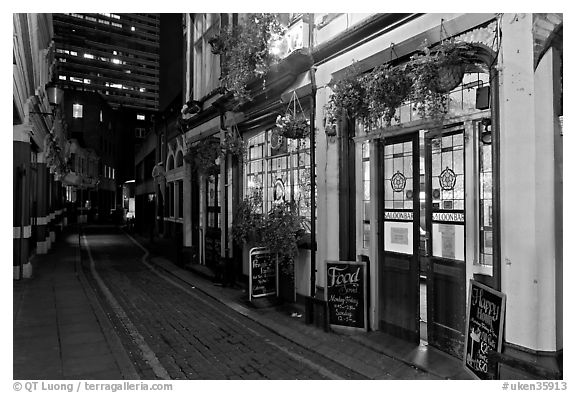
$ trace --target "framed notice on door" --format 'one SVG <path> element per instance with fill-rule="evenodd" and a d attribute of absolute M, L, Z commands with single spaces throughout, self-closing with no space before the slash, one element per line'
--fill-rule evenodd
<path fill-rule="evenodd" d="M 479 379 L 496 379 L 497 375 L 497 365 L 489 363 L 488 356 L 489 352 L 501 352 L 505 311 L 506 295 L 474 280 L 470 280 L 468 309 L 465 334 L 464 365 L 466 369 L 470 371 Z"/>
<path fill-rule="evenodd" d="M 365 262 L 345 261 L 326 261 L 326 296 L 328 308 L 328 318 L 330 326 L 348 330 L 367 330 L 367 275 Z"/>

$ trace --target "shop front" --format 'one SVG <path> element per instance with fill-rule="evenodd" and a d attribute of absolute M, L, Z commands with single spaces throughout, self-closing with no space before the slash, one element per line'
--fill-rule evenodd
<path fill-rule="evenodd" d="M 492 281 L 492 262 L 493 208 L 491 197 L 493 187 L 491 175 L 491 145 L 484 145 L 480 140 L 483 119 L 489 119 L 490 112 L 461 117 L 457 122 L 449 121 L 437 127 L 370 141 L 374 151 L 373 175 L 371 183 L 376 185 L 374 193 L 374 213 L 381 225 L 375 236 L 377 261 L 378 319 L 377 328 L 414 342 L 423 341 L 462 358 L 464 341 L 467 279 L 479 272 L 485 281 Z M 476 238 L 475 232 L 480 234 L 481 239 Z"/>
<path fill-rule="evenodd" d="M 494 69 L 497 41 L 494 34 L 497 22 L 488 19 L 479 25 L 473 25 L 451 37 L 445 37 L 441 29 L 430 28 L 429 43 L 447 41 L 470 43 L 475 59 L 468 58 L 460 78 L 442 93 L 444 106 L 441 114 L 433 114 L 428 106 L 427 113 L 412 95 L 404 99 L 387 123 L 384 118 L 369 124 L 359 120 L 342 122 L 338 131 L 343 140 L 351 140 L 349 147 L 339 151 L 340 205 L 339 220 L 341 233 L 347 222 L 353 221 L 355 233 L 349 237 L 340 235 L 340 258 L 368 261 L 370 293 L 369 325 L 372 330 L 379 330 L 415 343 L 424 342 L 459 358 L 464 355 L 468 283 L 472 278 L 499 290 L 499 265 L 495 244 L 498 240 L 497 198 L 498 188 L 497 160 L 498 154 L 498 74 Z M 369 56 L 353 65 L 365 76 L 378 66 L 375 59 L 380 58 L 385 62 L 394 59 L 390 67 L 405 67 L 411 59 L 410 48 L 415 45 L 413 38 L 395 45 L 395 53 L 408 53 L 403 59 L 395 59 L 389 50 Z M 331 85 L 346 76 L 346 69 L 331 73 Z M 341 157 L 346 151 L 354 157 L 349 161 Z M 464 16 L 460 22 L 478 23 Z M 342 249 L 347 247 L 349 251 L 343 255 Z M 341 164 L 352 161 L 353 166 Z"/>

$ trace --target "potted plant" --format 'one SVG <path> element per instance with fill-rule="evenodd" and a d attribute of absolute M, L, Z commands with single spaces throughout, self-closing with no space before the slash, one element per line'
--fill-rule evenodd
<path fill-rule="evenodd" d="M 295 203 L 285 202 L 275 203 L 265 216 L 261 213 L 263 204 L 261 193 L 256 193 L 244 199 L 237 206 L 232 227 L 233 238 L 239 244 L 252 244 L 256 246 L 268 248 L 271 252 L 276 253 L 281 257 L 293 260 L 298 255 L 298 244 L 304 234 L 303 224 L 304 218 L 298 214 Z"/>
<path fill-rule="evenodd" d="M 233 239 L 239 244 L 253 244 L 257 242 L 261 239 L 264 225 L 264 219 L 262 213 L 260 213 L 262 208 L 262 200 L 261 193 L 256 193 L 246 198 L 240 202 L 236 208 L 233 220 L 232 231 Z"/>

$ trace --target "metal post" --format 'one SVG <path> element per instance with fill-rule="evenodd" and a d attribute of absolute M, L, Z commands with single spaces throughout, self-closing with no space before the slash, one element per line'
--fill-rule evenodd
<path fill-rule="evenodd" d="M 316 292 L 316 219 L 316 192 L 315 149 L 315 138 L 316 94 L 317 90 L 315 76 L 315 68 L 313 65 L 313 58 L 312 60 L 312 65 L 310 69 L 311 87 L 310 106 L 311 104 L 310 117 L 310 157 L 311 205 L 311 255 L 310 278 L 310 297 L 314 299 Z M 312 53 L 313 45 L 314 14 L 309 14 L 309 47 L 310 53 Z"/>

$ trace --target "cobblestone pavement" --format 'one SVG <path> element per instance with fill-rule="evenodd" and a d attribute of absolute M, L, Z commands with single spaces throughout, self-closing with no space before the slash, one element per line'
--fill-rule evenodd
<path fill-rule="evenodd" d="M 92 284 L 99 294 L 138 372 L 142 379 L 363 379 L 363 376 L 308 349 L 301 347 L 270 331 L 190 286 L 175 285 L 162 277 L 160 273 L 152 271 L 142 262 L 143 251 L 117 229 L 87 228 L 84 234 L 82 264 Z"/>

